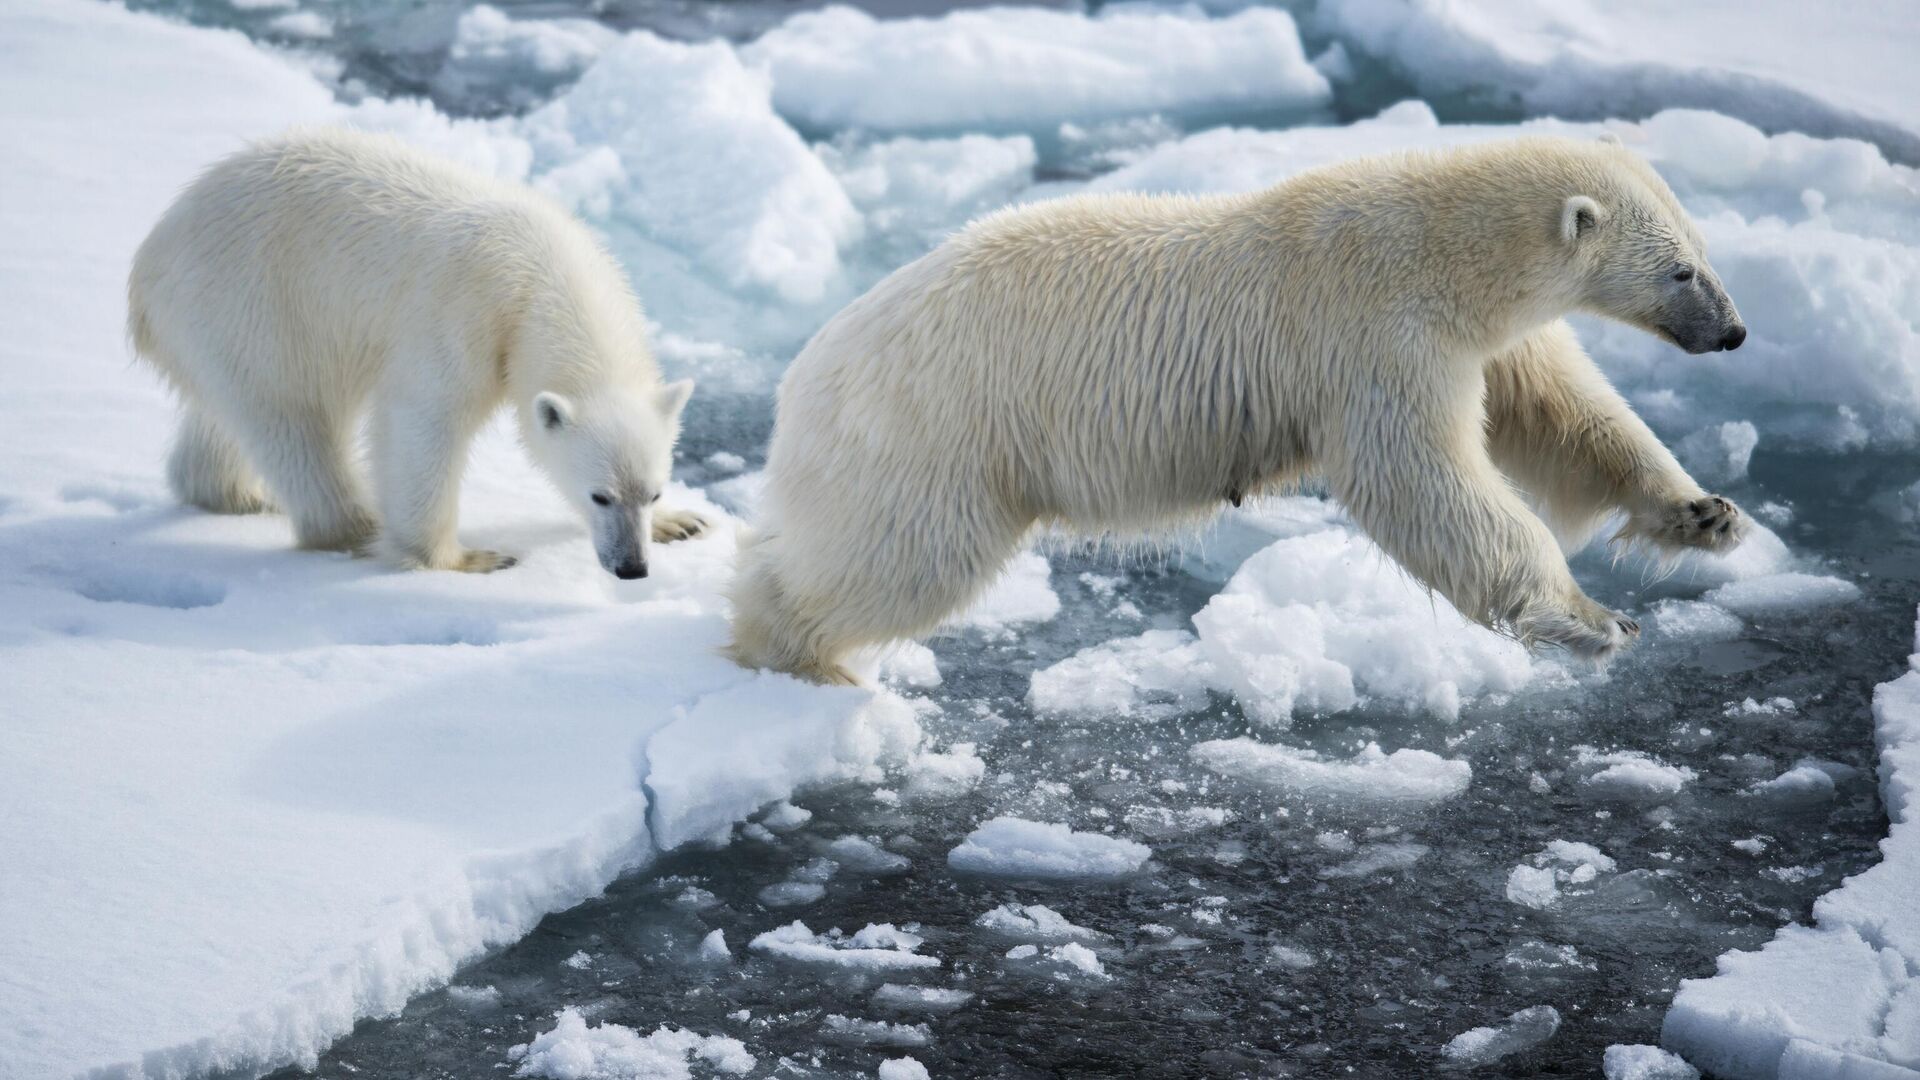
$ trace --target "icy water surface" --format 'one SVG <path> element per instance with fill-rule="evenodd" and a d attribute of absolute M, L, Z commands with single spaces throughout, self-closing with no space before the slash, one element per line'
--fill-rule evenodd
<path fill-rule="evenodd" d="M 1284 740 L 1345 752 L 1364 739 L 1470 759 L 1473 785 L 1454 801 L 1396 814 L 1317 806 L 1201 771 L 1185 752 L 1196 741 L 1255 732 L 1228 698 L 1172 720 L 1063 723 L 1034 716 L 1024 703 L 1030 672 L 1093 642 L 1137 631 L 1140 623 L 1110 613 L 1123 595 L 1153 624 L 1181 625 L 1218 587 L 1164 566 L 1120 568 L 1110 560 L 1056 555 L 1051 575 L 1063 612 L 1016 638 L 953 637 L 934 643 L 945 676 L 928 729 L 942 742 L 976 742 L 987 779 L 957 800 L 851 786 L 801 798 L 813 818 L 796 830 L 675 855 L 583 906 L 548 918 L 524 941 L 461 973 L 455 990 L 420 997 L 397 1019 L 364 1022 L 322 1060 L 322 1077 L 488 1076 L 567 1006 L 648 1032 L 663 1022 L 743 1040 L 767 1076 L 869 1076 L 883 1058 L 911 1052 L 938 1076 L 1420 1076 L 1437 1069 L 1449 1038 L 1530 1005 L 1553 1005 L 1564 1021 L 1554 1037 L 1475 1072 L 1478 1076 L 1595 1075 L 1607 1044 L 1653 1042 L 1677 980 L 1707 974 L 1721 951 L 1759 946 L 1784 922 L 1807 919 L 1813 898 L 1874 861 L 1886 824 L 1874 791 L 1869 705 L 1873 685 L 1898 673 L 1909 646 L 1920 546 L 1869 505 L 1920 470 L 1920 459 L 1759 455 L 1733 496 L 1793 507 L 1783 538 L 1865 589 L 1859 605 L 1751 623 L 1738 639 L 1703 646 L 1645 640 L 1604 679 L 1466 711 L 1457 723 L 1364 712 L 1298 722 Z M 1017 884 L 953 873 L 944 857 L 978 822 L 1003 812 L 1135 837 L 1154 848 L 1147 870 L 1118 884 Z M 883 976 L 824 971 L 746 951 L 750 938 L 799 918 L 816 930 L 891 922 L 923 935 L 939 969 Z M 1572 746 L 1639 749 L 1700 774 L 1679 797 L 1656 804 L 1600 800 L 1568 777 Z M 973 925 L 979 915 L 1005 903 L 1044 904 L 1091 931 L 1105 977 L 1005 956 L 1020 941 Z M 1506 899 L 1507 875 L 1554 839 L 1595 844 L 1619 863 L 1540 912 Z M 1810 755 L 1842 777 L 1833 801 L 1765 803 L 1741 792 Z M 1657 596 L 1698 592 L 1684 581 L 1647 588 L 1589 556 L 1580 570 L 1604 600 L 1638 612 Z M 887 981 L 966 990 L 974 996 L 950 1012 L 889 1008 L 875 992 Z M 908 861 L 897 871 L 820 863 L 830 841 L 869 836 Z M 818 901 L 774 908 L 759 896 L 767 886 L 809 878 L 825 884 Z M 909 1025 L 878 1046 L 834 1026 L 833 1015 Z M 735 955 L 723 964 L 699 958 L 700 941 L 719 928 Z M 1727 715 L 1732 702 L 1792 699 L 1791 711 Z M 1757 855 L 1732 846 L 1760 837 Z"/>

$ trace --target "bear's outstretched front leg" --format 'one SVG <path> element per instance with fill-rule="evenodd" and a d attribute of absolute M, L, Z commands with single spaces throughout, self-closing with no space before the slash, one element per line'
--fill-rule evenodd
<path fill-rule="evenodd" d="M 486 415 L 484 406 L 476 401 L 447 400 L 450 390 L 431 373 L 450 369 L 438 364 L 407 365 L 396 363 L 394 373 L 377 392 L 372 429 L 372 468 L 382 519 L 377 548 L 381 556 L 402 569 L 422 568 L 487 573 L 516 565 L 516 558 L 493 551 L 462 548 L 457 537 L 458 491 L 472 435 Z"/>
<path fill-rule="evenodd" d="M 1485 625 L 1506 628 L 1526 642 L 1559 645 L 1580 656 L 1605 660 L 1639 633 L 1637 623 L 1589 599 L 1574 580 L 1549 528 L 1523 503 L 1488 456 L 1483 438 L 1477 380 L 1451 394 L 1409 396 L 1376 388 L 1359 396 L 1371 404 L 1349 420 L 1338 450 L 1324 462 L 1334 491 L 1368 535 L 1418 580 L 1442 594 L 1464 615 Z"/>
<path fill-rule="evenodd" d="M 1563 536 L 1577 546 L 1607 515 L 1623 510 L 1628 518 L 1617 537 L 1644 540 L 1663 550 L 1698 549 L 1721 552 L 1735 547 L 1747 532 L 1747 519 L 1729 499 L 1703 491 L 1584 353 L 1569 325 L 1556 320 L 1486 365 L 1487 443 L 1499 468 L 1532 495 Z"/>
<path fill-rule="evenodd" d="M 701 534 L 708 528 L 709 523 L 702 515 L 687 510 L 663 508 L 654 511 L 651 518 L 651 541 L 658 543 L 669 543 L 692 538 Z"/>

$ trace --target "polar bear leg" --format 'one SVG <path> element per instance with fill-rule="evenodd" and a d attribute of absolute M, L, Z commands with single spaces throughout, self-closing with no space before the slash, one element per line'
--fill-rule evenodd
<path fill-rule="evenodd" d="M 463 361 L 448 359 L 417 362 L 403 355 L 389 366 L 389 375 L 376 390 L 371 429 L 371 467 L 382 519 L 377 549 L 383 559 L 402 569 L 423 568 L 485 573 L 514 566 L 516 558 L 491 551 L 462 548 L 457 537 L 458 495 L 472 436 L 489 411 L 476 395 L 462 393 L 457 381 L 444 375 L 446 371 L 467 369 Z"/>
<path fill-rule="evenodd" d="M 284 403 L 255 403 L 223 411 L 220 421 L 264 480 L 275 501 L 291 518 L 298 547 L 313 550 L 360 551 L 375 532 L 375 518 L 366 508 L 350 459 L 352 424 L 342 415 Z"/>
<path fill-rule="evenodd" d="M 1737 545 L 1747 530 L 1747 521 L 1733 502 L 1704 492 L 1598 370 L 1565 322 L 1554 322 L 1487 363 L 1488 449 L 1501 469 L 1532 496 L 1571 547 L 1579 545 L 1608 514 L 1623 510 L 1629 517 L 1619 536 L 1646 540 L 1664 549 L 1728 550 Z"/>
<path fill-rule="evenodd" d="M 1574 580 L 1550 529 L 1528 509 L 1487 454 L 1477 381 L 1437 409 L 1393 410 L 1354 418 L 1350 430 L 1366 433 L 1366 440 L 1326 464 L 1334 491 L 1368 535 L 1417 579 L 1446 596 L 1460 612 L 1484 624 L 1507 627 L 1527 642 L 1559 645 L 1581 656 L 1604 660 L 1639 632 L 1636 624 L 1589 599 Z M 1449 394 L 1430 395 L 1444 403 Z"/>
<path fill-rule="evenodd" d="M 169 487 L 180 501 L 219 514 L 253 514 L 271 509 L 261 482 L 237 447 L 198 406 L 186 403 L 167 465 Z"/>

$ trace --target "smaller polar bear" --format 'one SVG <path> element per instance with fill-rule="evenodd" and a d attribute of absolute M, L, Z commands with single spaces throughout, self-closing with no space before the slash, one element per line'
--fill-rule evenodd
<path fill-rule="evenodd" d="M 169 483 L 180 500 L 222 514 L 285 508 L 303 549 L 374 551 L 398 567 L 488 572 L 514 565 L 513 556 L 461 547 L 456 535 L 458 489 L 472 435 L 503 402 L 512 402 L 531 458 L 587 521 L 601 565 L 623 580 L 647 576 L 646 542 L 685 539 L 705 527 L 698 515 L 654 506 L 665 486 L 690 381 L 662 384 L 640 309 L 618 266 L 581 224 L 537 194 L 416 153 L 394 139 L 340 130 L 314 130 L 258 144 L 210 167 L 164 214 L 135 256 L 129 284 L 129 332 L 137 353 L 158 369 L 180 396 L 185 410 L 168 466 Z M 369 415 L 372 509 L 351 460 L 362 413 Z"/>
<path fill-rule="evenodd" d="M 859 646 L 925 634 L 976 597 L 1037 526 L 1116 535 L 1197 525 L 1222 504 L 1319 473 L 1363 530 L 1401 565 L 1471 618 L 1533 641 L 1604 659 L 1638 630 L 1582 592 L 1541 513 L 1572 535 L 1620 513 L 1622 538 L 1666 549 L 1727 550 L 1746 526 L 1736 507 L 1694 483 L 1586 356 L 1561 316 L 1581 310 L 1635 325 L 1694 353 L 1739 347 L 1747 332 L 1707 261 L 1703 240 L 1665 182 L 1621 145 L 1534 137 L 1443 152 L 1390 155 L 1309 171 L 1261 192 L 1213 198 L 1097 196 L 1034 204 L 987 217 L 883 281 L 832 319 L 793 362 L 780 387 L 763 520 L 734 585 L 733 657 L 821 681 L 849 681 L 844 658 Z"/>

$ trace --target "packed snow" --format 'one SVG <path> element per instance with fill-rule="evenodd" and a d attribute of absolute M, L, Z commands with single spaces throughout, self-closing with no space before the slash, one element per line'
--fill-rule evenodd
<path fill-rule="evenodd" d="M 1028 879 L 1091 880 L 1119 878 L 1139 871 L 1151 856 L 1151 848 L 1131 840 L 1097 833 L 1077 832 L 1064 825 L 1003 816 L 982 823 L 948 854 L 948 865 L 960 872 Z"/>

